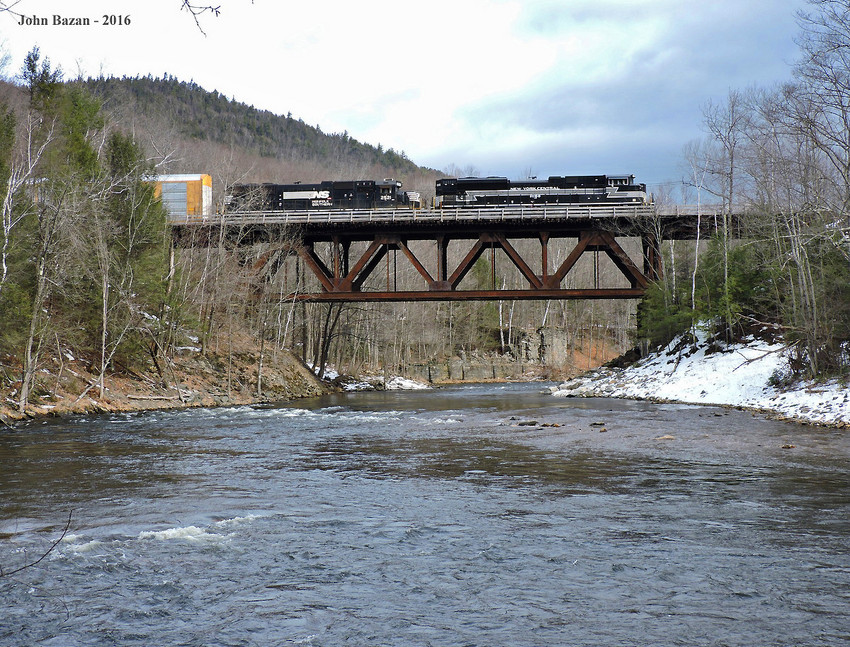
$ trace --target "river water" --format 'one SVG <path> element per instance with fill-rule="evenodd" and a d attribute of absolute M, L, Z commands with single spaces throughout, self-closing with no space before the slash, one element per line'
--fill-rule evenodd
<path fill-rule="evenodd" d="M 0 591 L 0 645 L 190 645 L 204 646 L 259 645 L 605 645 L 850 645 L 850 440 L 847 432 L 772 421 L 751 412 L 601 399 L 557 399 L 540 393 L 540 385 L 466 386 L 429 391 L 346 394 L 274 406 L 175 411 L 40 421 L 0 432 Z M 61 535 L 70 514 L 68 534 L 37 565 L 10 573 L 42 557 Z"/>

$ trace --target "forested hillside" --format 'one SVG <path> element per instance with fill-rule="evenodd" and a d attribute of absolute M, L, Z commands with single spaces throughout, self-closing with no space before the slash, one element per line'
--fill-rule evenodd
<path fill-rule="evenodd" d="M 282 116 L 244 104 L 213 91 L 207 91 L 193 82 L 184 82 L 167 75 L 162 78 L 146 77 L 89 79 L 83 83 L 103 104 L 106 110 L 137 120 L 139 115 L 147 115 L 153 128 L 163 131 L 173 130 L 188 139 L 215 142 L 265 157 L 307 160 L 339 160 L 354 167 L 359 166 L 382 168 L 395 175 L 409 175 L 422 171 L 402 153 L 362 143 L 344 133 L 326 134 L 317 126 L 312 126 L 290 115 Z"/>
<path fill-rule="evenodd" d="M 181 81 L 169 76 L 158 78 L 148 76 L 132 78 L 103 77 L 63 83 L 65 87 L 81 86 L 96 100 L 107 125 L 128 132 L 145 152 L 157 173 L 209 173 L 214 177 L 217 196 L 221 195 L 229 182 L 308 182 L 329 179 L 381 178 L 390 177 L 402 180 L 408 190 L 418 190 L 426 197 L 431 198 L 435 178 L 442 176 L 439 171 L 418 166 L 401 152 L 360 142 L 345 133 L 327 133 L 290 115 L 279 115 L 230 99 L 215 91 L 208 91 L 192 82 Z M 26 90 L 18 85 L 0 80 L 0 101 L 18 110 L 25 110 Z"/>

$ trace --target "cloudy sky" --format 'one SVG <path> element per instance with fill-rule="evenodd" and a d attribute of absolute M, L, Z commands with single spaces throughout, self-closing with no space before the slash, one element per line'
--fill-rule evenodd
<path fill-rule="evenodd" d="M 171 75 L 274 113 L 293 115 L 328 132 L 347 132 L 358 140 L 404 151 L 414 162 L 435 168 L 474 167 L 480 174 L 509 176 L 630 172 L 651 186 L 680 179 L 682 145 L 700 136 L 701 110 L 708 100 L 722 100 L 729 90 L 786 81 L 797 54 L 795 12 L 806 6 L 805 0 L 432 0 L 423 3 L 391 0 L 216 0 L 221 15 L 200 17 L 203 34 L 178 0 L 18 0 L 13 9 L 27 17 L 47 18 L 49 25 L 21 24 L 19 16 L 0 14 L 0 39 L 12 61 L 5 74 L 17 73 L 25 54 L 35 45 L 70 78 L 79 75 Z M 89 18 L 89 26 L 53 26 L 54 14 L 67 18 Z M 105 16 L 129 17 L 129 25 L 103 25 Z"/>

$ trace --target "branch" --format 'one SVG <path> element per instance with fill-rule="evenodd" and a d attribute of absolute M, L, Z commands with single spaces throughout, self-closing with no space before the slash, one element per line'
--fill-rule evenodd
<path fill-rule="evenodd" d="M 776 349 L 764 351 L 761 355 L 750 358 L 745 358 L 739 349 L 735 352 L 743 358 L 743 362 L 732 370 L 732 372 L 736 371 L 737 369 L 750 364 L 754 362 L 759 361 L 772 354 L 785 352 L 789 349 L 799 345 L 798 341 L 778 347 Z"/>
<path fill-rule="evenodd" d="M 26 569 L 37 565 L 47 557 L 65 537 L 70 527 L 73 511 L 69 511 L 68 519 L 61 535 L 41 557 L 30 563 L 8 572 L 3 572 L 0 566 L 0 577 L 7 577 L 13 575 Z"/>
<path fill-rule="evenodd" d="M 217 17 L 220 15 L 220 5 L 215 6 L 211 5 L 196 5 L 191 3 L 190 0 L 182 0 L 181 10 L 185 9 L 191 13 L 193 17 L 197 27 L 202 34 L 206 37 L 206 33 L 201 26 L 199 16 L 207 12 L 211 13 Z"/>
<path fill-rule="evenodd" d="M 14 10 L 14 7 L 19 4 L 22 0 L 14 0 L 10 2 L 8 1 L 0 1 L 0 13 L 7 12 L 15 16 L 19 16 L 24 15 Z"/>
<path fill-rule="evenodd" d="M 201 26 L 199 18 L 203 14 L 208 12 L 217 17 L 220 15 L 221 5 L 208 5 L 196 4 L 190 0 L 181 0 L 181 10 L 186 10 L 191 13 L 198 29 L 206 37 L 206 33 Z M 251 0 L 252 5 L 255 0 Z"/>

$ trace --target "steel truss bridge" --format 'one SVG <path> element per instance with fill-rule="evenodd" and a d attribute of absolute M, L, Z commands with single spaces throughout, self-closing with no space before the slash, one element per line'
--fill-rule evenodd
<path fill-rule="evenodd" d="M 181 246 L 223 245 L 233 247 L 266 243 L 285 255 L 296 254 L 317 281 L 320 291 L 290 294 L 293 300 L 328 302 L 549 299 L 640 299 L 651 282 L 661 276 L 660 241 L 667 239 L 693 239 L 701 229 L 705 236 L 712 226 L 711 210 L 700 215 L 693 209 L 660 211 L 653 205 L 552 205 L 544 206 L 498 206 L 475 209 L 410 210 L 243 212 L 204 218 L 171 219 L 174 243 Z M 595 268 L 592 286 L 577 288 L 562 285 L 583 255 L 592 254 L 596 269 L 601 252 L 609 259 L 624 278 L 618 286 L 602 286 Z M 489 289 L 462 289 L 461 284 L 476 262 L 490 252 L 492 279 Z M 498 250 L 516 269 L 526 285 L 518 289 L 497 289 L 495 269 Z M 398 258 L 408 262 L 422 280 L 418 289 L 398 289 L 396 275 Z M 560 239 L 572 239 L 576 242 L 563 258 L 551 253 L 551 244 Z M 618 239 L 640 240 L 641 253 L 637 261 L 628 254 Z M 516 243 L 528 240 L 539 243 L 539 252 L 529 253 L 529 245 Z"/>

